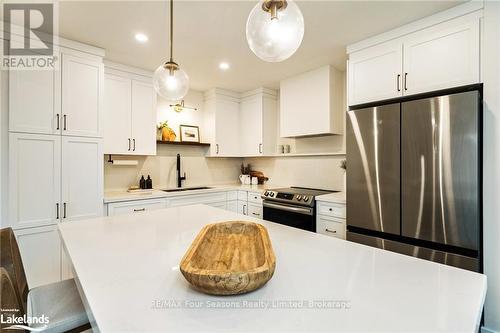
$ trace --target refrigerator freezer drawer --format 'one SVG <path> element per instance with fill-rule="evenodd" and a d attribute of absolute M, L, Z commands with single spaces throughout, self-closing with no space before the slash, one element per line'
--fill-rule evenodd
<path fill-rule="evenodd" d="M 478 259 L 445 252 L 430 249 L 411 245 L 390 240 L 386 240 L 381 238 L 364 235 L 348 231 L 347 234 L 347 240 L 358 243 L 402 254 L 416 257 L 447 265 L 456 267 L 476 272 L 480 272 L 480 264 Z"/>

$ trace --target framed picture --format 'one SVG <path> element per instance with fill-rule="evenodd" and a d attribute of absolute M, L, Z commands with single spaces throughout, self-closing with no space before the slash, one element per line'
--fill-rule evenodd
<path fill-rule="evenodd" d="M 199 126 L 184 125 L 180 125 L 180 141 L 183 142 L 200 142 L 199 130 Z"/>

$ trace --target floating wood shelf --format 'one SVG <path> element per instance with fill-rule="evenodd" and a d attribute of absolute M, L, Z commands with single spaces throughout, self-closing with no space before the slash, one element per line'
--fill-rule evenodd
<path fill-rule="evenodd" d="M 176 145 L 194 146 L 209 147 L 210 143 L 189 142 L 170 141 L 157 141 L 157 144 Z"/>

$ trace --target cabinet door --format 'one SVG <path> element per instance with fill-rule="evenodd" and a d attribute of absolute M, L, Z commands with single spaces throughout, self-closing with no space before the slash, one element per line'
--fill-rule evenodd
<path fill-rule="evenodd" d="M 232 200 L 227 202 L 227 207 L 225 208 L 229 211 L 236 212 L 234 213 L 238 212 L 238 202 L 236 200 Z"/>
<path fill-rule="evenodd" d="M 156 109 L 156 94 L 151 83 L 147 83 L 134 80 L 132 82 L 132 154 L 143 155 L 156 155 Z"/>
<path fill-rule="evenodd" d="M 38 286 L 60 281 L 61 277 L 61 244 L 59 235 L 57 230 L 57 226 L 44 226 L 46 227 L 31 228 L 16 230 L 15 233 L 24 267 L 29 288 L 31 289 Z"/>
<path fill-rule="evenodd" d="M 106 73 L 104 83 L 104 108 L 103 112 L 104 126 L 104 154 L 129 154 L 131 149 L 132 115 L 131 103 L 132 99 L 131 92 L 131 79 Z"/>
<path fill-rule="evenodd" d="M 102 216 L 103 194 L 103 164 L 102 139 L 85 138 L 77 137 L 63 137 L 62 150 L 62 214 L 63 220 L 75 220 Z"/>
<path fill-rule="evenodd" d="M 318 215 L 317 218 L 316 232 L 325 235 L 342 239 L 345 239 L 346 227 L 345 219 L 326 218 L 322 216 Z"/>
<path fill-rule="evenodd" d="M 257 218 L 262 218 L 263 216 L 263 208 L 261 204 L 257 204 L 249 203 L 248 206 L 248 215 Z"/>
<path fill-rule="evenodd" d="M 231 101 L 222 100 L 217 102 L 215 129 L 216 153 L 217 156 L 239 156 L 240 152 L 239 151 L 240 144 L 239 143 L 239 103 Z"/>
<path fill-rule="evenodd" d="M 239 134 L 240 142 L 240 152 L 242 156 L 256 156 L 261 155 L 262 151 L 262 98 L 251 98 L 241 102 L 240 107 L 240 136 Z"/>
<path fill-rule="evenodd" d="M 56 223 L 59 216 L 58 207 L 60 199 L 61 136 L 52 135 L 9 133 L 9 207 L 10 221 L 14 229 L 52 224 Z"/>
<path fill-rule="evenodd" d="M 244 215 L 247 215 L 248 213 L 248 206 L 247 201 L 242 201 L 238 200 L 237 213 Z"/>
<path fill-rule="evenodd" d="M 101 104 L 103 80 L 103 63 L 97 61 L 78 57 L 71 55 L 63 54 L 62 59 L 62 95 L 63 135 L 69 135 L 93 137 L 101 137 L 102 133 Z"/>
<path fill-rule="evenodd" d="M 388 42 L 349 54 L 348 71 L 348 89 L 349 105 L 354 105 L 369 102 L 383 100 L 402 96 L 402 61 L 403 57 L 402 52 L 403 47 L 401 42 Z"/>
<path fill-rule="evenodd" d="M 55 134 L 60 133 L 61 124 L 60 105 L 60 71 L 56 70 L 13 70 L 9 72 L 9 131 L 45 134 Z"/>
<path fill-rule="evenodd" d="M 408 95 L 476 83 L 480 82 L 480 24 L 478 20 L 460 23 L 454 21 L 441 24 L 414 34 L 404 44 L 404 73 L 405 79 L 404 94 Z"/>

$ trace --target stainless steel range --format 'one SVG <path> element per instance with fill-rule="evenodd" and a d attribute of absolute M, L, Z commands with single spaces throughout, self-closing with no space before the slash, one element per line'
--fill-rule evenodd
<path fill-rule="evenodd" d="M 316 231 L 316 202 L 315 197 L 319 195 L 331 193 L 336 191 L 323 190 L 299 187 L 292 187 L 288 188 L 284 188 L 267 190 L 262 196 L 263 200 L 263 218 L 266 220 L 290 226 L 297 228 L 314 232 Z"/>

